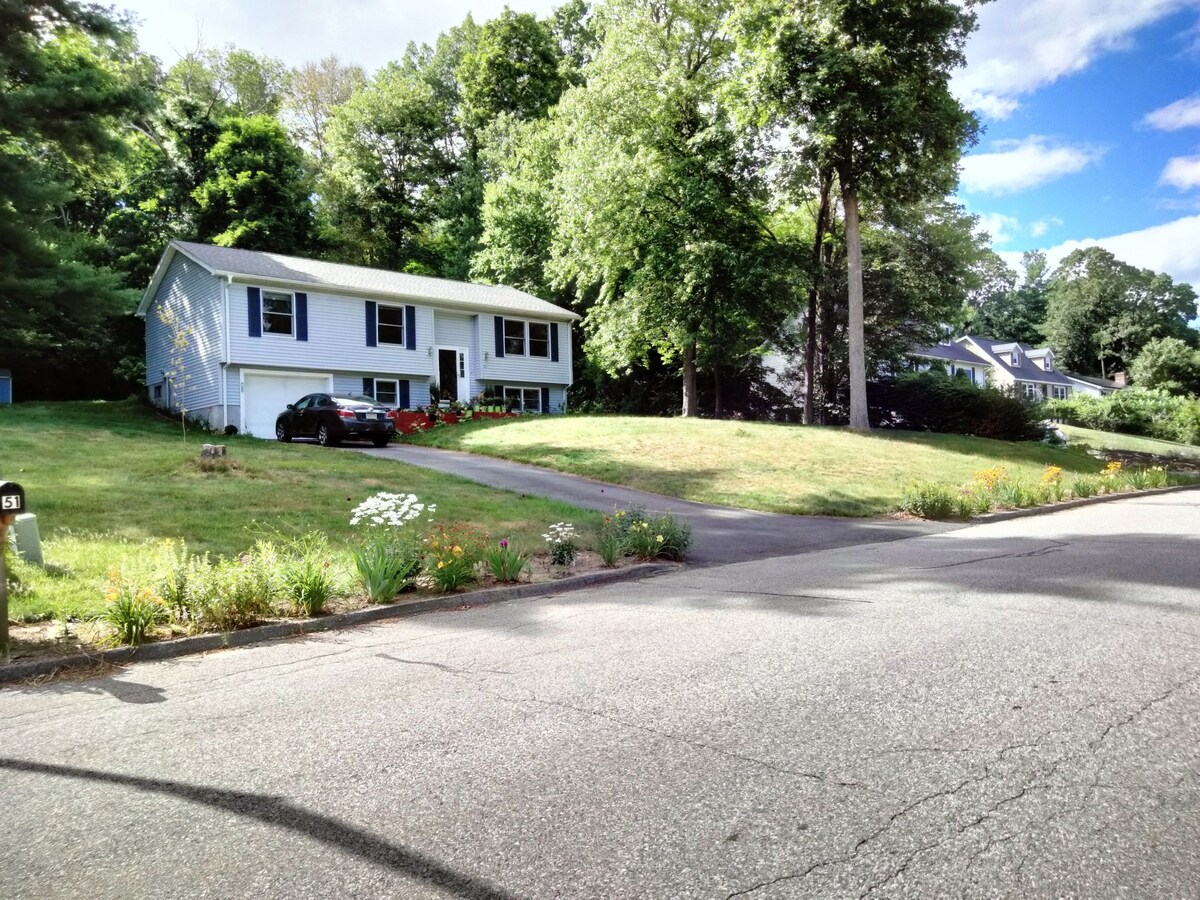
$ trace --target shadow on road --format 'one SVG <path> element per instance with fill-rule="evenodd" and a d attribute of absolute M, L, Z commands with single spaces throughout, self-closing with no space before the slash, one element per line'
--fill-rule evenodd
<path fill-rule="evenodd" d="M 192 785 L 179 782 L 119 774 L 90 769 L 4 758 L 0 758 L 0 770 L 5 770 L 100 782 L 175 797 L 290 830 L 351 853 L 367 861 L 438 887 L 467 900 L 515 900 L 514 896 L 481 879 L 454 871 L 415 851 L 390 843 L 375 835 L 332 818 L 311 812 L 281 797 Z"/>

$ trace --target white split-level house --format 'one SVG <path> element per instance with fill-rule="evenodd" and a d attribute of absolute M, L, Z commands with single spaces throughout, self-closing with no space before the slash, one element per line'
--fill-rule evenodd
<path fill-rule="evenodd" d="M 1071 378 L 1055 368 L 1053 351 L 1048 348 L 1037 349 L 1021 343 L 997 341 L 975 336 L 963 336 L 947 343 L 913 349 L 909 354 L 918 369 L 929 369 L 935 362 L 941 364 L 950 375 L 960 375 L 979 385 L 988 383 L 1001 388 L 1012 388 L 1026 397 L 1037 399 L 1066 399 L 1077 387 Z"/>
<path fill-rule="evenodd" d="M 443 396 L 465 401 L 487 391 L 528 412 L 563 412 L 572 378 L 571 327 L 579 315 L 511 287 L 468 283 L 261 252 L 173 240 L 167 247 L 137 310 L 146 323 L 146 382 L 151 402 L 168 409 L 182 406 L 217 429 L 233 425 L 242 433 L 272 438 L 277 414 L 309 392 L 366 393 L 382 403 L 402 409 L 429 404 L 429 383 L 437 383 Z M 164 309 L 188 331 L 184 350 L 174 348 L 176 329 L 163 322 Z"/>

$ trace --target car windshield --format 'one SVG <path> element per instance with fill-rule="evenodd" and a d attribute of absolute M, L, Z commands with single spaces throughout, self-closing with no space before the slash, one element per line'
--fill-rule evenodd
<path fill-rule="evenodd" d="M 351 394 L 346 397 L 337 398 L 337 403 L 354 404 L 363 404 L 376 405 L 375 399 L 364 394 Z"/>

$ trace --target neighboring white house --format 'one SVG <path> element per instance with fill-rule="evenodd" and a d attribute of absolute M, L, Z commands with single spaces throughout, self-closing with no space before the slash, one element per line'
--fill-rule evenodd
<path fill-rule="evenodd" d="M 964 336 L 945 344 L 915 348 L 910 354 L 920 367 L 928 368 L 931 361 L 936 360 L 946 366 L 950 375 L 962 371 L 976 384 L 990 383 L 1000 388 L 1012 388 L 1027 397 L 1035 399 L 1066 399 L 1076 387 L 1071 379 L 1055 368 L 1053 351 L 1048 348 L 1038 349 L 1014 342 L 1001 342 L 975 336 Z"/>
<path fill-rule="evenodd" d="M 1125 388 L 1125 373 L 1116 373 L 1112 380 L 1090 376 L 1084 376 L 1071 373 L 1064 373 L 1073 384 L 1075 393 L 1084 394 L 1097 397 L 1107 396 Z"/>
<path fill-rule="evenodd" d="M 486 391 L 502 396 L 524 411 L 563 412 L 572 371 L 570 327 L 579 315 L 513 288 L 452 281 L 263 252 L 172 241 L 165 251 L 136 312 L 146 320 L 146 377 L 150 401 L 167 409 L 182 405 L 217 429 L 233 424 L 243 433 L 272 438 L 277 414 L 309 392 L 364 393 L 398 409 L 428 404 L 430 382 L 436 382 L 444 395 L 463 401 Z M 190 331 L 184 350 L 173 349 L 175 331 L 161 320 L 166 308 Z"/>

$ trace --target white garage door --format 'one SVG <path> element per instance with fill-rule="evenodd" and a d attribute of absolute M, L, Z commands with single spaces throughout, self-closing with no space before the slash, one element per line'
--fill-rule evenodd
<path fill-rule="evenodd" d="M 330 377 L 325 375 L 282 373 L 244 373 L 242 397 L 243 433 L 262 438 L 274 438 L 276 418 L 287 406 L 309 393 L 326 391 L 330 389 Z"/>

